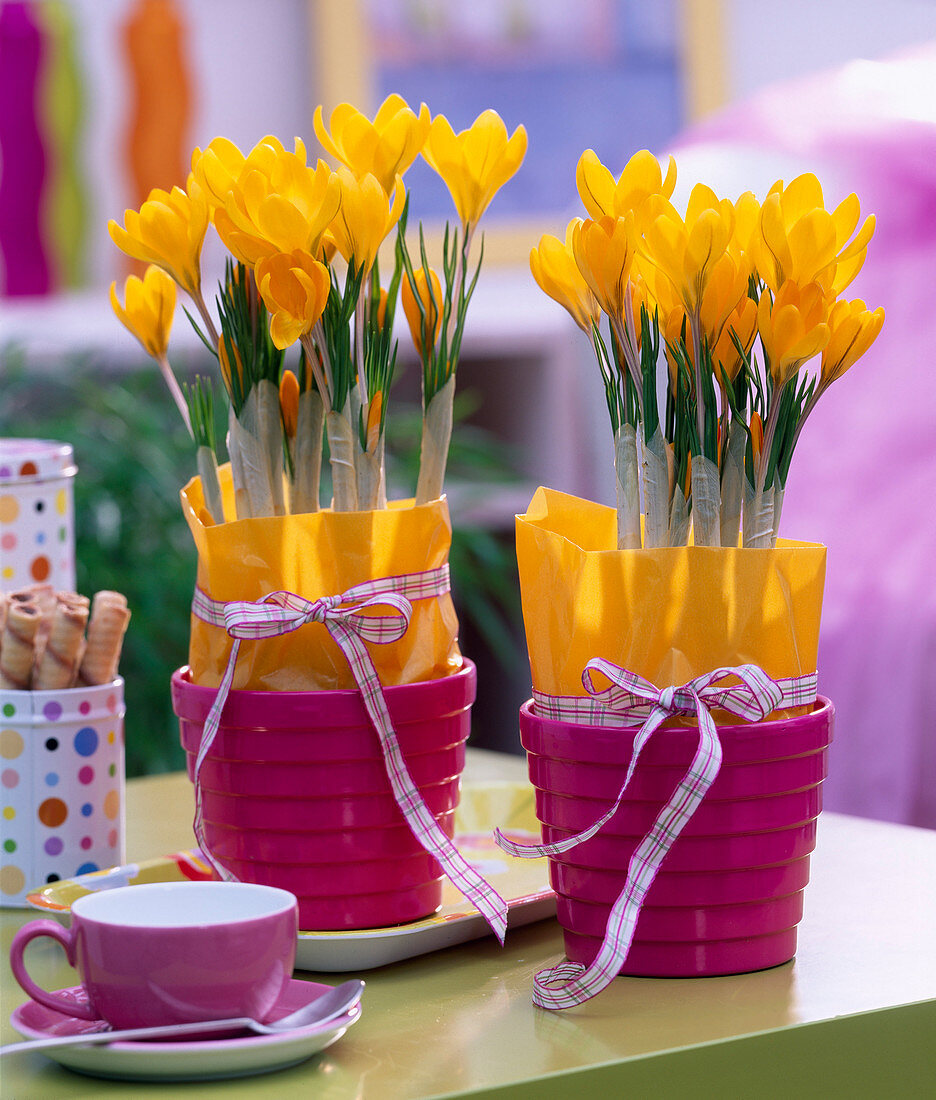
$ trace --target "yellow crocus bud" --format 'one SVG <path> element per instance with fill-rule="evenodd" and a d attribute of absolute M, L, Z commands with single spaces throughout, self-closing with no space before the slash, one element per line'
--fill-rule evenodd
<path fill-rule="evenodd" d="M 712 350 L 712 356 L 717 382 L 723 384 L 722 369 L 731 381 L 735 379 L 743 362 L 732 337 L 732 332 L 736 335 L 746 353 L 750 353 L 757 331 L 757 303 L 746 295 L 737 305 L 727 320 L 717 341 Z"/>
<path fill-rule="evenodd" d="M 123 324 L 139 341 L 148 354 L 158 360 L 166 356 L 176 300 L 176 284 L 162 269 L 151 264 L 146 270 L 142 279 L 134 275 L 128 277 L 125 284 L 124 293 L 125 306 L 121 306 L 116 290 L 116 283 L 110 283 L 110 299 L 114 312 Z"/>
<path fill-rule="evenodd" d="M 885 316 L 883 307 L 870 311 L 863 300 L 858 299 L 851 301 L 839 300 L 833 305 L 828 318 L 830 334 L 829 341 L 822 353 L 820 383 L 823 389 L 842 376 L 871 346 L 881 330 Z"/>
<path fill-rule="evenodd" d="M 542 290 L 566 309 L 577 325 L 590 337 L 593 325 L 600 321 L 600 308 L 597 300 L 577 267 L 572 248 L 572 238 L 576 225 L 580 224 L 581 219 L 573 219 L 568 225 L 564 244 L 552 235 L 542 235 L 537 247 L 530 251 L 530 265 L 533 276 Z"/>
<path fill-rule="evenodd" d="M 382 287 L 379 290 L 378 299 L 372 306 L 374 320 L 377 328 L 383 329 L 386 319 L 386 315 L 389 297 L 386 289 Z"/>
<path fill-rule="evenodd" d="M 234 360 L 233 371 L 228 353 L 226 340 L 223 338 L 219 341 L 218 348 L 219 368 L 228 394 L 233 395 L 234 391 L 233 387 L 232 376 L 236 377 L 238 381 L 238 388 L 242 390 L 244 379 L 244 369 L 240 353 L 236 346 L 232 344 Z"/>
<path fill-rule="evenodd" d="M 291 439 L 295 437 L 297 428 L 299 392 L 300 392 L 298 380 L 293 371 L 287 369 L 283 372 L 279 386 L 279 396 L 282 420 L 285 435 Z"/>
<path fill-rule="evenodd" d="M 383 394 L 379 390 L 371 400 L 368 409 L 365 433 L 366 443 L 366 450 L 372 453 L 376 450 L 379 440 L 383 403 Z"/>
<path fill-rule="evenodd" d="M 423 103 L 417 116 L 401 96 L 393 93 L 384 100 L 372 122 L 349 103 L 341 103 L 330 116 L 330 132 L 324 127 L 322 106 L 316 108 L 313 121 L 315 132 L 324 149 L 351 170 L 356 177 L 361 178 L 369 174 L 374 175 L 388 197 L 393 190 L 398 176 L 402 176 L 420 153 L 429 130 L 430 116 L 428 107 Z"/>
<path fill-rule="evenodd" d="M 265 305 L 270 315 L 270 332 L 274 345 L 280 349 L 286 349 L 311 330 L 321 317 L 324 310 L 331 284 L 328 269 L 309 253 L 298 249 L 288 253 L 276 253 L 259 261 L 255 270 L 255 278 Z"/>
<path fill-rule="evenodd" d="M 366 275 L 371 271 L 381 244 L 394 227 L 402 213 L 405 201 L 405 188 L 399 176 L 389 197 L 375 176 L 368 174 L 359 179 L 347 167 L 340 167 L 335 174 L 340 185 L 340 206 L 329 228 L 329 234 L 343 258 L 357 270 L 363 268 Z"/>
<path fill-rule="evenodd" d="M 750 429 L 754 465 L 756 469 L 759 462 L 763 446 L 763 423 L 762 418 L 759 412 L 755 411 L 751 414 L 749 427 Z"/>
<path fill-rule="evenodd" d="M 439 278 L 435 271 L 430 268 L 428 282 L 425 270 L 421 267 L 414 270 L 415 287 L 411 284 L 408 274 L 402 281 L 401 300 L 413 342 L 420 359 L 424 361 L 435 345 L 441 327 L 443 303 L 442 290 Z"/>
<path fill-rule="evenodd" d="M 759 300 L 757 323 L 761 341 L 775 387 L 779 389 L 789 381 L 804 363 L 824 349 L 829 340 L 829 327 L 826 322 L 827 310 L 821 287 L 816 283 L 808 283 L 802 288 L 789 279 L 782 285 L 771 304 L 769 293 L 764 293 Z"/>
<path fill-rule="evenodd" d="M 638 237 L 633 215 L 629 214 L 620 218 L 604 217 L 597 221 L 587 220 L 575 225 L 572 232 L 572 252 L 579 271 L 603 311 L 615 320 L 624 320 L 624 297 L 636 254 Z"/>
<path fill-rule="evenodd" d="M 427 163 L 441 176 L 451 194 L 463 228 L 478 222 L 496 193 L 518 170 L 524 159 L 527 147 L 527 133 L 521 124 L 508 139 L 507 129 L 497 112 L 489 109 L 478 116 L 470 128 L 456 134 L 445 116 L 439 114 L 432 121 L 422 154 Z"/>
<path fill-rule="evenodd" d="M 590 217 L 595 221 L 605 216 L 619 217 L 629 212 L 638 215 L 650 195 L 659 195 L 667 199 L 671 198 L 676 182 L 676 162 L 670 155 L 665 180 L 659 162 L 648 150 L 641 150 L 632 156 L 616 181 L 610 171 L 602 163 L 592 149 L 587 149 L 580 158 L 576 170 L 576 183 L 579 195 Z"/>
<path fill-rule="evenodd" d="M 194 298 L 200 294 L 200 254 L 208 223 L 208 205 L 196 181 L 190 175 L 187 192 L 175 186 L 170 193 L 154 187 L 138 212 L 130 209 L 125 211 L 123 227 L 112 219 L 108 222 L 108 230 L 113 241 L 127 256 L 161 268 Z"/>

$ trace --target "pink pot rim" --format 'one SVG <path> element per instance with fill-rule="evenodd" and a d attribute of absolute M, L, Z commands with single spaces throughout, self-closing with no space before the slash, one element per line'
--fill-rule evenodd
<path fill-rule="evenodd" d="M 370 722 L 358 688 L 310 692 L 231 690 L 225 703 L 223 725 L 288 729 L 305 727 L 309 722 L 330 728 L 368 726 Z M 476 667 L 470 659 L 463 657 L 461 667 L 446 677 L 406 684 L 385 686 L 383 691 L 394 722 L 403 724 L 455 713 L 472 705 L 476 694 Z M 217 689 L 193 684 L 189 678 L 190 666 L 182 666 L 171 675 L 171 693 L 173 709 L 179 719 L 203 723 L 216 697 Z"/>
<path fill-rule="evenodd" d="M 829 699 L 819 696 L 812 711 L 805 714 L 757 722 L 717 725 L 724 751 L 723 768 L 740 767 L 817 755 L 826 751 L 832 740 L 835 708 Z M 641 727 L 640 722 L 624 728 L 572 722 L 547 717 L 536 712 L 534 700 L 529 699 L 520 707 L 520 727 L 521 741 L 528 753 L 559 761 L 572 761 L 587 765 L 617 765 L 621 758 L 629 759 L 634 738 Z M 641 757 L 643 768 L 673 767 L 673 757 L 691 759 L 699 742 L 696 727 L 677 727 L 664 724 L 647 745 Z"/>

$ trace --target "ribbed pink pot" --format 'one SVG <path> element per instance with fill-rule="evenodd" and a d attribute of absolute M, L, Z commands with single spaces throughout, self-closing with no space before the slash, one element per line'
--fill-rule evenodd
<path fill-rule="evenodd" d="M 835 711 L 831 703 L 821 699 L 809 715 L 780 720 L 718 727 L 724 760 L 718 777 L 666 857 L 642 908 L 623 974 L 666 977 L 722 975 L 776 966 L 793 958 L 814 841 Z M 590 964 L 600 947 L 610 909 L 624 887 L 629 858 L 688 769 L 699 738 L 695 729 L 665 728 L 656 733 L 642 753 L 623 804 L 596 837 L 549 861 L 568 958 Z M 616 798 L 627 770 L 637 730 L 573 724 L 537 716 L 531 700 L 520 709 L 520 728 L 545 843 L 558 841 L 593 824 Z"/>
<path fill-rule="evenodd" d="M 392 794 L 377 736 L 357 691 L 296 692 L 231 691 L 224 705 L 221 724 L 200 772 L 206 841 L 213 854 L 241 880 L 285 888 L 298 896 L 300 928 L 311 931 L 384 927 L 424 918 L 441 906 L 442 872 L 436 860 L 427 855 L 409 828 Z M 475 665 L 466 660 L 459 672 L 441 679 L 383 689 L 406 764 L 424 799 L 445 832 L 452 837 L 476 683 Z M 215 690 L 191 684 L 185 667 L 173 674 L 171 691 L 190 777 Z"/>

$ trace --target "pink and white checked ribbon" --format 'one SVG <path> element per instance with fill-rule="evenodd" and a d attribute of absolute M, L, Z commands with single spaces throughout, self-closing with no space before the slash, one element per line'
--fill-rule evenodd
<path fill-rule="evenodd" d="M 533 1002 L 543 1008 L 560 1009 L 577 1006 L 603 990 L 619 972 L 628 955 L 642 905 L 666 855 L 718 775 L 722 758 L 722 749 L 710 708 L 721 708 L 747 721 L 763 720 L 776 708 L 809 704 L 816 700 L 817 678 L 816 673 L 774 681 L 756 665 L 720 668 L 677 687 L 657 688 L 648 681 L 601 658 L 587 663 L 581 679 L 590 697 L 560 697 L 534 693 L 535 711 L 546 718 L 579 723 L 621 727 L 633 725 L 636 718 L 645 719 L 635 737 L 629 768 L 614 804 L 593 825 L 577 834 L 552 844 L 524 845 L 509 840 L 497 829 L 495 839 L 504 852 L 524 858 L 559 855 L 594 837 L 618 810 L 645 744 L 668 717 L 681 714 L 697 715 L 699 743 L 689 769 L 630 858 L 625 885 L 610 911 L 602 946 L 589 967 L 569 961 L 539 972 L 534 978 Z M 593 676 L 596 671 L 612 682 L 608 688 L 597 689 Z M 741 683 L 725 686 L 723 680 L 735 676 Z"/>
<path fill-rule="evenodd" d="M 224 628 L 234 640 L 226 670 L 205 723 L 194 770 L 196 799 L 195 836 L 207 860 L 222 878 L 229 880 L 234 876 L 212 856 L 204 839 L 200 770 L 219 728 L 223 707 L 232 683 L 241 640 L 275 637 L 312 622 L 324 624 L 346 658 L 362 695 L 363 703 L 378 735 L 391 788 L 399 808 L 422 847 L 437 859 L 450 880 L 486 919 L 501 943 L 505 940 L 507 903 L 463 857 L 429 811 L 406 765 L 375 667 L 364 642 L 383 644 L 397 641 L 407 631 L 412 611 L 411 600 L 439 596 L 449 591 L 449 570 L 447 564 L 428 571 L 364 582 L 340 594 L 309 600 L 289 592 L 273 592 L 257 602 L 219 602 L 197 588 L 193 602 L 193 613 L 204 621 Z M 392 608 L 391 614 L 377 615 L 364 613 L 380 606 Z"/>

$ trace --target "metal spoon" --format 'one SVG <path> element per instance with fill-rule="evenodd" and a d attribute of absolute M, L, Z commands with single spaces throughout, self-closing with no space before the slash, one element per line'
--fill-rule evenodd
<path fill-rule="evenodd" d="M 19 1051 L 158 1038 L 176 1038 L 187 1035 L 247 1029 L 262 1034 L 274 1034 L 326 1024 L 344 1015 L 360 1001 L 366 983 L 359 980 L 351 980 L 331 989 L 289 1015 L 266 1024 L 248 1017 L 118 1030 L 108 1030 L 19 1042 L 0 1047 L 0 1056 Z"/>

